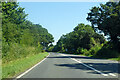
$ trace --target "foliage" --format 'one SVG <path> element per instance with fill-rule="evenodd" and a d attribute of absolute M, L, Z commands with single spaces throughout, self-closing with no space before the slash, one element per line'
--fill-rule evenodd
<path fill-rule="evenodd" d="M 83 54 L 88 56 L 92 56 L 102 58 L 108 58 L 119 57 L 120 55 L 120 36 L 120 1 L 118 2 L 108 2 L 105 4 L 100 4 L 100 6 L 98 7 L 92 7 L 92 8 L 88 14 L 87 20 L 91 22 L 92 26 L 83 24 L 77 24 L 79 25 L 75 27 L 73 31 L 65 35 L 62 35 L 60 39 L 58 41 L 56 46 L 55 44 L 53 51 L 57 51 L 69 53 Z M 104 36 L 99 34 L 99 33 L 103 33 L 107 37 L 109 41 L 105 41 L 105 40 Z"/>
<path fill-rule="evenodd" d="M 91 22 L 92 26 L 97 33 L 99 31 L 104 33 L 108 37 L 110 41 L 107 42 L 109 43 L 105 43 L 103 47 L 99 50 L 98 49 L 97 53 L 95 52 L 97 57 L 110 57 L 108 58 L 114 57 L 118 57 L 120 54 L 119 55 L 120 49 L 119 45 L 120 47 L 120 1 L 116 2 L 108 2 L 105 4 L 100 4 L 100 7 L 92 7 L 92 9 L 90 9 L 90 12 L 88 14 L 87 20 Z"/>
<path fill-rule="evenodd" d="M 12 23 L 19 24 L 25 21 L 25 17 L 28 15 L 26 13 L 25 15 L 24 8 L 21 7 L 17 4 L 19 3 L 13 2 L 2 2 L 2 15 L 3 13 L 2 18 L 3 16 L 2 20 L 2 24 L 4 24 L 8 22 L 8 21 Z"/>
<path fill-rule="evenodd" d="M 15 59 L 18 59 L 23 57 L 27 57 L 27 55 L 34 54 L 36 54 L 40 52 L 44 52 L 47 46 L 53 42 L 54 40 L 53 41 L 53 36 L 47 31 L 48 30 L 42 27 L 42 26 L 38 24 L 34 24 L 31 22 L 27 20 L 26 21 L 26 16 L 29 14 L 25 14 L 24 9 L 25 8 L 20 7 L 18 3 L 14 2 L 2 2 L 2 36 L 3 34 L 2 39 L 2 44 L 3 42 L 2 47 L 2 55 L 3 63 L 5 63 L 11 61 Z"/>
<path fill-rule="evenodd" d="M 98 51 L 101 50 L 102 46 L 103 48 L 103 44 L 98 44 L 100 45 L 97 45 L 93 47 L 89 50 L 90 55 L 95 56 L 96 56 Z"/>
<path fill-rule="evenodd" d="M 119 52 L 113 48 L 113 43 L 107 42 L 107 44 L 106 42 L 100 50 L 99 50 L 95 56 L 103 58 L 110 58 L 119 57 Z"/>
<path fill-rule="evenodd" d="M 40 48 L 30 46 L 22 45 L 15 43 L 11 44 L 10 46 L 6 43 L 3 42 L 3 46 L 2 55 L 2 63 L 4 63 L 20 58 L 27 57 L 27 56 L 32 54 L 36 54 L 42 51 Z"/>
<path fill-rule="evenodd" d="M 81 52 L 81 53 L 87 56 L 89 56 L 89 51 L 87 49 L 83 49 L 82 47 Z"/>
<path fill-rule="evenodd" d="M 86 52 L 93 47 L 99 44 L 105 43 L 104 42 L 105 40 L 103 36 L 95 32 L 94 32 L 93 28 L 89 25 L 81 24 L 77 24 L 79 25 L 75 27 L 74 30 L 74 31 L 62 36 L 61 37 L 57 43 L 58 44 L 54 47 L 53 52 L 55 48 L 56 49 L 61 52 L 66 52 L 70 53 L 83 54 L 84 51 L 82 51 L 83 48 Z"/>
<path fill-rule="evenodd" d="M 47 47 L 47 50 L 45 51 L 52 52 L 54 47 L 54 46 L 55 45 L 51 44 Z"/>
<path fill-rule="evenodd" d="M 34 65 L 40 61 L 49 54 L 47 53 L 41 53 L 37 54 L 32 54 L 28 56 L 26 57 L 28 58 L 23 58 L 15 60 L 12 61 L 8 63 L 2 64 L 2 70 L 3 74 L 2 72 L 2 78 L 12 78 L 12 77 L 17 75 L 21 73 L 22 72 L 23 72 L 27 69 Z"/>
<path fill-rule="evenodd" d="M 100 7 L 92 7 L 92 8 L 88 14 L 87 20 L 91 22 L 92 26 L 96 31 L 101 30 L 99 31 L 104 32 L 105 35 L 109 35 L 110 37 L 110 41 L 115 44 L 117 44 L 116 48 L 118 48 L 120 51 L 120 47 L 119 49 L 118 46 L 120 46 L 120 1 L 118 2 L 108 2 L 105 4 L 100 4 Z"/>

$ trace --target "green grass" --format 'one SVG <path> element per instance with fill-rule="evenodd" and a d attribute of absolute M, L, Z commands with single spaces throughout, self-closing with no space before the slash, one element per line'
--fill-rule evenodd
<path fill-rule="evenodd" d="M 118 58 L 111 58 L 108 60 L 111 60 L 120 61 L 120 57 Z"/>
<path fill-rule="evenodd" d="M 30 55 L 25 58 L 15 60 L 8 63 L 2 64 L 2 78 L 11 78 L 21 73 L 22 72 L 23 72 L 37 63 L 46 57 L 48 54 L 47 52 L 43 52 L 45 53 L 33 54 L 35 55 Z"/>
<path fill-rule="evenodd" d="M 120 61 L 120 57 L 116 58 L 104 58 L 98 57 L 91 55 L 87 56 L 90 57 L 102 59 L 106 59 L 111 60 Z M 82 56 L 86 56 L 87 55 L 81 54 L 78 55 Z"/>
<path fill-rule="evenodd" d="M 2 66 L 1 66 L 1 63 L 2 61 L 0 57 L 0 80 L 1 80 L 2 77 Z M 1 57 L 1 56 L 0 56 Z"/>

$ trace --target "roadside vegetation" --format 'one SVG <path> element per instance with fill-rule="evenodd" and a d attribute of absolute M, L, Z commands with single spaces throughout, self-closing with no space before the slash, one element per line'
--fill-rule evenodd
<path fill-rule="evenodd" d="M 42 26 L 38 24 L 34 24 L 25 18 L 28 14 L 27 15 L 24 11 L 24 8 L 20 7 L 19 4 L 20 3 L 12 2 L 2 2 L 2 33 L 1 32 L 0 34 L 2 34 L 2 70 L 3 69 L 2 73 L 2 77 L 5 78 L 12 77 L 17 74 L 24 71 L 25 70 L 41 60 L 46 56 L 49 54 L 47 53 L 45 53 L 45 48 L 54 41 L 53 38 L 53 36 L 49 33 L 47 29 L 43 28 Z"/>
<path fill-rule="evenodd" d="M 100 4 L 100 6 L 98 7 L 95 6 L 91 8 L 86 19 L 91 22 L 91 25 L 93 26 L 87 25 L 86 25 L 83 23 L 78 24 L 73 30 L 72 32 L 66 34 L 61 36 L 61 37 L 58 41 L 56 45 L 50 45 L 47 50 L 50 51 L 56 52 L 60 52 L 74 54 L 82 54 L 87 56 L 91 56 L 97 58 L 106 58 L 111 59 L 109 58 L 116 60 L 120 60 L 120 1 L 118 2 L 108 2 L 105 4 Z M 106 35 L 106 39 L 105 37 Z"/>
<path fill-rule="evenodd" d="M 47 29 L 43 28 L 42 26 L 38 24 L 34 24 L 26 19 L 27 14 L 25 14 L 24 9 L 25 8 L 20 7 L 18 3 L 14 2 L 2 2 L 2 61 L 3 65 L 5 63 L 11 62 L 10 61 L 25 57 L 27 57 L 29 55 L 33 54 L 37 54 L 41 52 L 44 52 L 46 47 L 49 46 L 47 45 L 51 43 L 55 40 L 53 40 L 53 36 L 49 33 L 48 33 Z"/>
<path fill-rule="evenodd" d="M 3 64 L 2 67 L 2 78 L 13 78 L 13 75 L 15 77 L 16 76 L 22 72 L 23 72 L 37 63 L 46 57 L 48 54 L 46 51 L 45 53 L 33 54 L 32 54 L 28 56 L 26 57 L 28 58 L 23 58 L 12 61 L 8 63 Z"/>
<path fill-rule="evenodd" d="M 26 19 L 27 14 L 24 12 L 24 8 L 20 7 L 19 3 L 13 2 L 2 2 L 2 28 L 2 32 L 0 32 L 0 36 L 2 33 L 2 40 L 0 38 L 0 41 L 2 41 L 2 68 L 3 68 L 2 77 L 5 78 L 12 77 L 29 68 L 41 60 L 49 54 L 44 52 L 47 48 L 47 51 L 59 52 L 82 55 L 91 56 L 97 58 L 110 58 L 116 60 L 120 60 L 120 2 L 107 2 L 106 4 L 102 4 L 101 3 L 99 7 L 95 7 L 97 6 L 91 8 L 89 13 L 88 14 L 87 20 L 90 21 L 92 26 L 81 23 L 76 26 L 71 32 L 61 36 L 56 45 L 53 45 L 52 42 L 54 42 L 53 37 L 48 31 L 48 30 L 44 28 L 39 24 L 35 24 L 30 21 Z M 107 39 L 105 37 L 106 35 Z"/>

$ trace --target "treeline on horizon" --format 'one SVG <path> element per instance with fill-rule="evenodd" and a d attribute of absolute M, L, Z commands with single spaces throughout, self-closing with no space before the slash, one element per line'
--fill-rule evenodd
<path fill-rule="evenodd" d="M 74 29 L 72 32 L 65 34 L 67 35 L 62 35 L 60 39 L 58 41 L 56 45 L 52 45 L 52 43 L 47 49 L 47 51 L 58 52 L 74 54 L 83 54 L 87 56 L 92 56 L 98 58 L 119 58 L 120 60 L 120 1 L 118 2 L 106 2 L 106 4 L 100 4 L 100 6 L 98 7 L 95 6 L 91 8 L 86 19 L 91 22 L 92 26 L 88 25 L 86 25 L 83 23 L 78 24 Z M 105 36 L 107 36 L 107 41 L 105 38 L 101 33 L 104 33 Z"/>
<path fill-rule="evenodd" d="M 54 41 L 53 39 L 54 39 L 52 35 L 47 31 L 48 30 L 42 27 L 42 26 L 38 24 L 34 24 L 30 21 L 26 19 L 27 14 L 24 12 L 24 8 L 20 7 L 19 4 L 20 3 L 14 2 L 4 2 L 0 3 L 2 4 L 2 63 L 6 63 L 11 61 L 14 60 L 26 57 L 30 55 L 39 54 L 37 53 L 44 52 L 46 48 L 46 47 Z"/>

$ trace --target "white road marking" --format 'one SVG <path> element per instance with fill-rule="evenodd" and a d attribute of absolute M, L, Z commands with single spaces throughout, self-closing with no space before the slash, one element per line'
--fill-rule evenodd
<path fill-rule="evenodd" d="M 59 54 L 65 56 L 67 55 L 64 54 Z"/>
<path fill-rule="evenodd" d="M 73 60 L 79 63 L 80 63 L 85 66 L 99 73 L 104 76 L 108 76 L 108 74 L 105 74 L 97 70 L 96 69 L 89 66 L 83 63 L 82 62 L 77 60 L 73 58 L 70 58 Z"/>
<path fill-rule="evenodd" d="M 41 63 L 51 54 L 49 52 L 49 55 L 41 61 L 26 71 L 20 75 L 15 78 L 20 78 L 21 77 L 30 71 Z"/>
<path fill-rule="evenodd" d="M 101 74 L 101 75 L 106 76 L 110 75 L 113 76 L 117 76 L 115 74 L 111 73 L 106 74 L 101 72 L 101 71 L 98 70 L 85 64 L 80 61 L 77 60 L 73 58 L 68 57 L 71 59 L 79 63 L 80 63 L 85 66 Z M 66 56 L 68 55 L 62 54 L 60 55 Z"/>
<path fill-rule="evenodd" d="M 115 74 L 111 73 L 109 73 L 109 75 L 113 76 L 117 76 Z"/>

